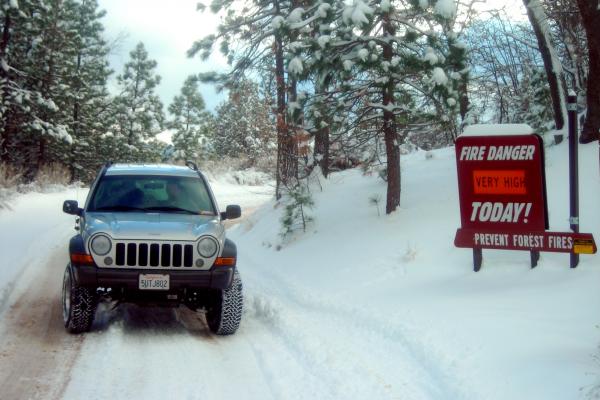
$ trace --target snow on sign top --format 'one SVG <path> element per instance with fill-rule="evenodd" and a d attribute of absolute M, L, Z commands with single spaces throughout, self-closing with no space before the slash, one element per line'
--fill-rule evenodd
<path fill-rule="evenodd" d="M 465 127 L 464 132 L 459 136 L 503 136 L 526 135 L 535 133 L 533 129 L 527 124 L 476 124 Z"/>

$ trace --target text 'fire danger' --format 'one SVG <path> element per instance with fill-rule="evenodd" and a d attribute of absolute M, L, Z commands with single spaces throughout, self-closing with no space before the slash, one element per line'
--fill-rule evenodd
<path fill-rule="evenodd" d="M 461 161 L 508 161 L 513 160 L 517 161 L 528 160 L 533 160 L 536 146 L 532 145 L 517 145 L 495 146 L 487 146 L 466 146 L 462 147 L 459 159 Z"/>

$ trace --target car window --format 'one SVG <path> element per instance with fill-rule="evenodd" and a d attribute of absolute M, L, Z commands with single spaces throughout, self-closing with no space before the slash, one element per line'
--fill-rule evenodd
<path fill-rule="evenodd" d="M 143 176 L 117 175 L 115 176 L 106 176 L 100 181 L 88 208 L 88 211 L 140 211 L 163 212 L 177 212 L 215 215 L 215 209 L 204 181 L 199 178 L 191 177 L 157 176 Z"/>

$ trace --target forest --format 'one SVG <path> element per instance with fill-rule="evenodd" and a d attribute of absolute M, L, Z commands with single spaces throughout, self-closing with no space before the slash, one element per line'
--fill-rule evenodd
<path fill-rule="evenodd" d="M 1 0 L 2 37 L 0 43 L 0 189 L 43 179 L 89 183 L 104 162 L 180 162 L 192 159 L 203 168 L 221 164 L 270 172 L 276 181 L 276 198 L 290 198 L 288 228 L 303 218 L 302 207 L 311 205 L 308 182 L 316 173 L 326 178 L 332 171 L 360 166 L 366 174 L 376 173 L 387 182 L 386 213 L 392 213 L 401 203 L 401 156 L 417 149 L 428 150 L 452 145 L 466 125 L 478 123 L 529 123 L 551 145 L 559 133 L 566 133 L 566 95 L 575 92 L 582 124 L 581 143 L 598 141 L 600 122 L 600 83 L 592 78 L 600 73 L 600 7 L 595 0 L 523 0 L 523 11 L 528 18 L 516 19 L 502 9 L 480 11 L 480 0 L 316 0 L 214 0 L 209 4 L 198 4 L 198 13 L 213 13 L 221 19 L 217 32 L 204 38 L 190 38 L 189 57 L 207 58 L 218 51 L 228 59 L 230 70 L 190 75 L 170 104 L 164 105 L 155 90 L 162 83 L 152 56 L 141 42 L 132 50 L 122 71 L 110 70 L 109 55 L 116 45 L 105 36 L 103 22 L 104 12 L 95 0 Z M 227 93 L 227 99 L 213 111 L 207 110 L 198 85 L 209 81 Z M 172 145 L 156 139 L 156 135 L 167 130 L 172 136 Z M 115 75 L 118 90 L 109 92 L 108 80 Z"/>

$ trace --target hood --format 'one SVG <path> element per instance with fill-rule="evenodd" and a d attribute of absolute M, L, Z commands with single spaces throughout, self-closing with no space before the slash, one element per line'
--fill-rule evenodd
<path fill-rule="evenodd" d="M 112 212 L 108 213 L 98 212 L 85 213 L 85 226 L 83 234 L 88 237 L 98 232 L 105 232 L 114 239 L 136 239 L 147 240 L 192 241 L 197 239 L 200 235 L 210 234 L 221 240 L 225 229 L 220 223 L 217 216 L 208 216 L 166 213 Z"/>

